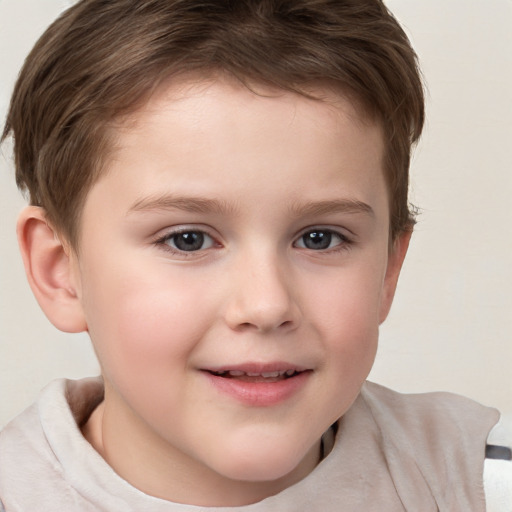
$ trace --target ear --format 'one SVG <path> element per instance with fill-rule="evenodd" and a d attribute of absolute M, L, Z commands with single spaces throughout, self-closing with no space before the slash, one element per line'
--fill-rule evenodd
<path fill-rule="evenodd" d="M 380 310 L 380 323 L 384 322 L 388 315 L 392 304 L 400 272 L 407 252 L 412 234 L 412 230 L 408 230 L 400 234 L 393 243 L 389 253 L 386 274 L 384 279 Z"/>
<path fill-rule="evenodd" d="M 19 217 L 17 227 L 18 240 L 29 284 L 40 306 L 50 321 L 60 330 L 67 332 L 80 332 L 88 330 L 79 297 L 79 275 L 77 262 L 73 251 L 62 243 L 55 231 L 47 221 L 44 210 L 39 207 L 29 206 L 22 211 Z"/>

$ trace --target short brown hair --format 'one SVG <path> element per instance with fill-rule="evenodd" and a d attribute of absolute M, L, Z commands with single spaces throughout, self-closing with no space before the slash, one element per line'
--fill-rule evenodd
<path fill-rule="evenodd" d="M 182 73 L 223 71 L 244 82 L 254 82 L 302 93 L 311 85 L 327 82 L 351 93 L 382 123 L 386 145 L 385 170 L 391 205 L 391 237 L 411 228 L 414 221 L 408 202 L 408 181 L 411 146 L 420 136 L 424 119 L 424 96 L 416 56 L 402 28 L 380 0 L 82 0 L 61 15 L 44 33 L 27 58 L 15 87 L 2 139 L 13 133 L 17 184 L 23 190 L 28 190 L 31 204 L 44 207 L 50 222 L 76 247 L 80 214 L 87 192 L 102 170 L 109 147 L 109 126 L 120 116 L 134 111 L 162 81 Z"/>

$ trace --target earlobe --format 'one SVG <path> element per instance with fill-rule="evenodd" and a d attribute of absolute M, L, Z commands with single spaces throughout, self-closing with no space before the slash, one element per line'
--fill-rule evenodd
<path fill-rule="evenodd" d="M 383 285 L 383 290 L 380 308 L 380 323 L 384 322 L 388 315 L 392 304 L 401 269 L 406 255 L 412 234 L 412 230 L 408 230 L 400 234 L 394 242 L 389 254 L 388 263 Z"/>
<path fill-rule="evenodd" d="M 79 295 L 77 269 L 73 267 L 73 255 L 71 249 L 66 248 L 46 219 L 44 210 L 39 207 L 29 206 L 22 211 L 19 217 L 17 227 L 18 240 L 29 284 L 40 306 L 50 321 L 59 329 L 66 332 L 81 332 L 87 330 L 86 324 Z"/>

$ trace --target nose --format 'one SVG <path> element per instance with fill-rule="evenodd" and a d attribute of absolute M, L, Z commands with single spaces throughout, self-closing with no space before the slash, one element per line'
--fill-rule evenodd
<path fill-rule="evenodd" d="M 280 263 L 277 257 L 252 257 L 241 258 L 241 262 L 235 267 L 231 283 L 229 300 L 225 315 L 226 321 L 230 328 L 237 331 L 250 330 L 263 333 L 278 330 L 282 332 L 290 331 L 298 327 L 301 317 L 301 312 L 295 296 L 293 284 L 293 277 L 284 262 Z"/>

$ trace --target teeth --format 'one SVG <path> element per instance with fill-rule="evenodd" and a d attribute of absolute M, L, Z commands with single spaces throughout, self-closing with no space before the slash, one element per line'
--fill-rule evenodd
<path fill-rule="evenodd" d="M 267 372 L 260 374 L 265 378 L 273 378 L 278 377 L 285 374 L 279 371 L 275 371 L 273 372 Z"/>
<path fill-rule="evenodd" d="M 230 376 L 237 377 L 243 376 L 246 373 L 242 371 L 233 370 L 235 371 L 230 371 L 228 372 Z"/>
<path fill-rule="evenodd" d="M 232 377 L 238 377 L 245 376 L 252 377 L 275 378 L 283 376 L 289 377 L 295 374 L 297 372 L 291 369 L 290 370 L 286 370 L 267 372 L 260 372 L 262 373 L 254 372 L 246 372 L 239 370 L 234 370 L 226 371 L 228 370 L 213 372 L 218 375 L 222 376 L 227 374 Z"/>

